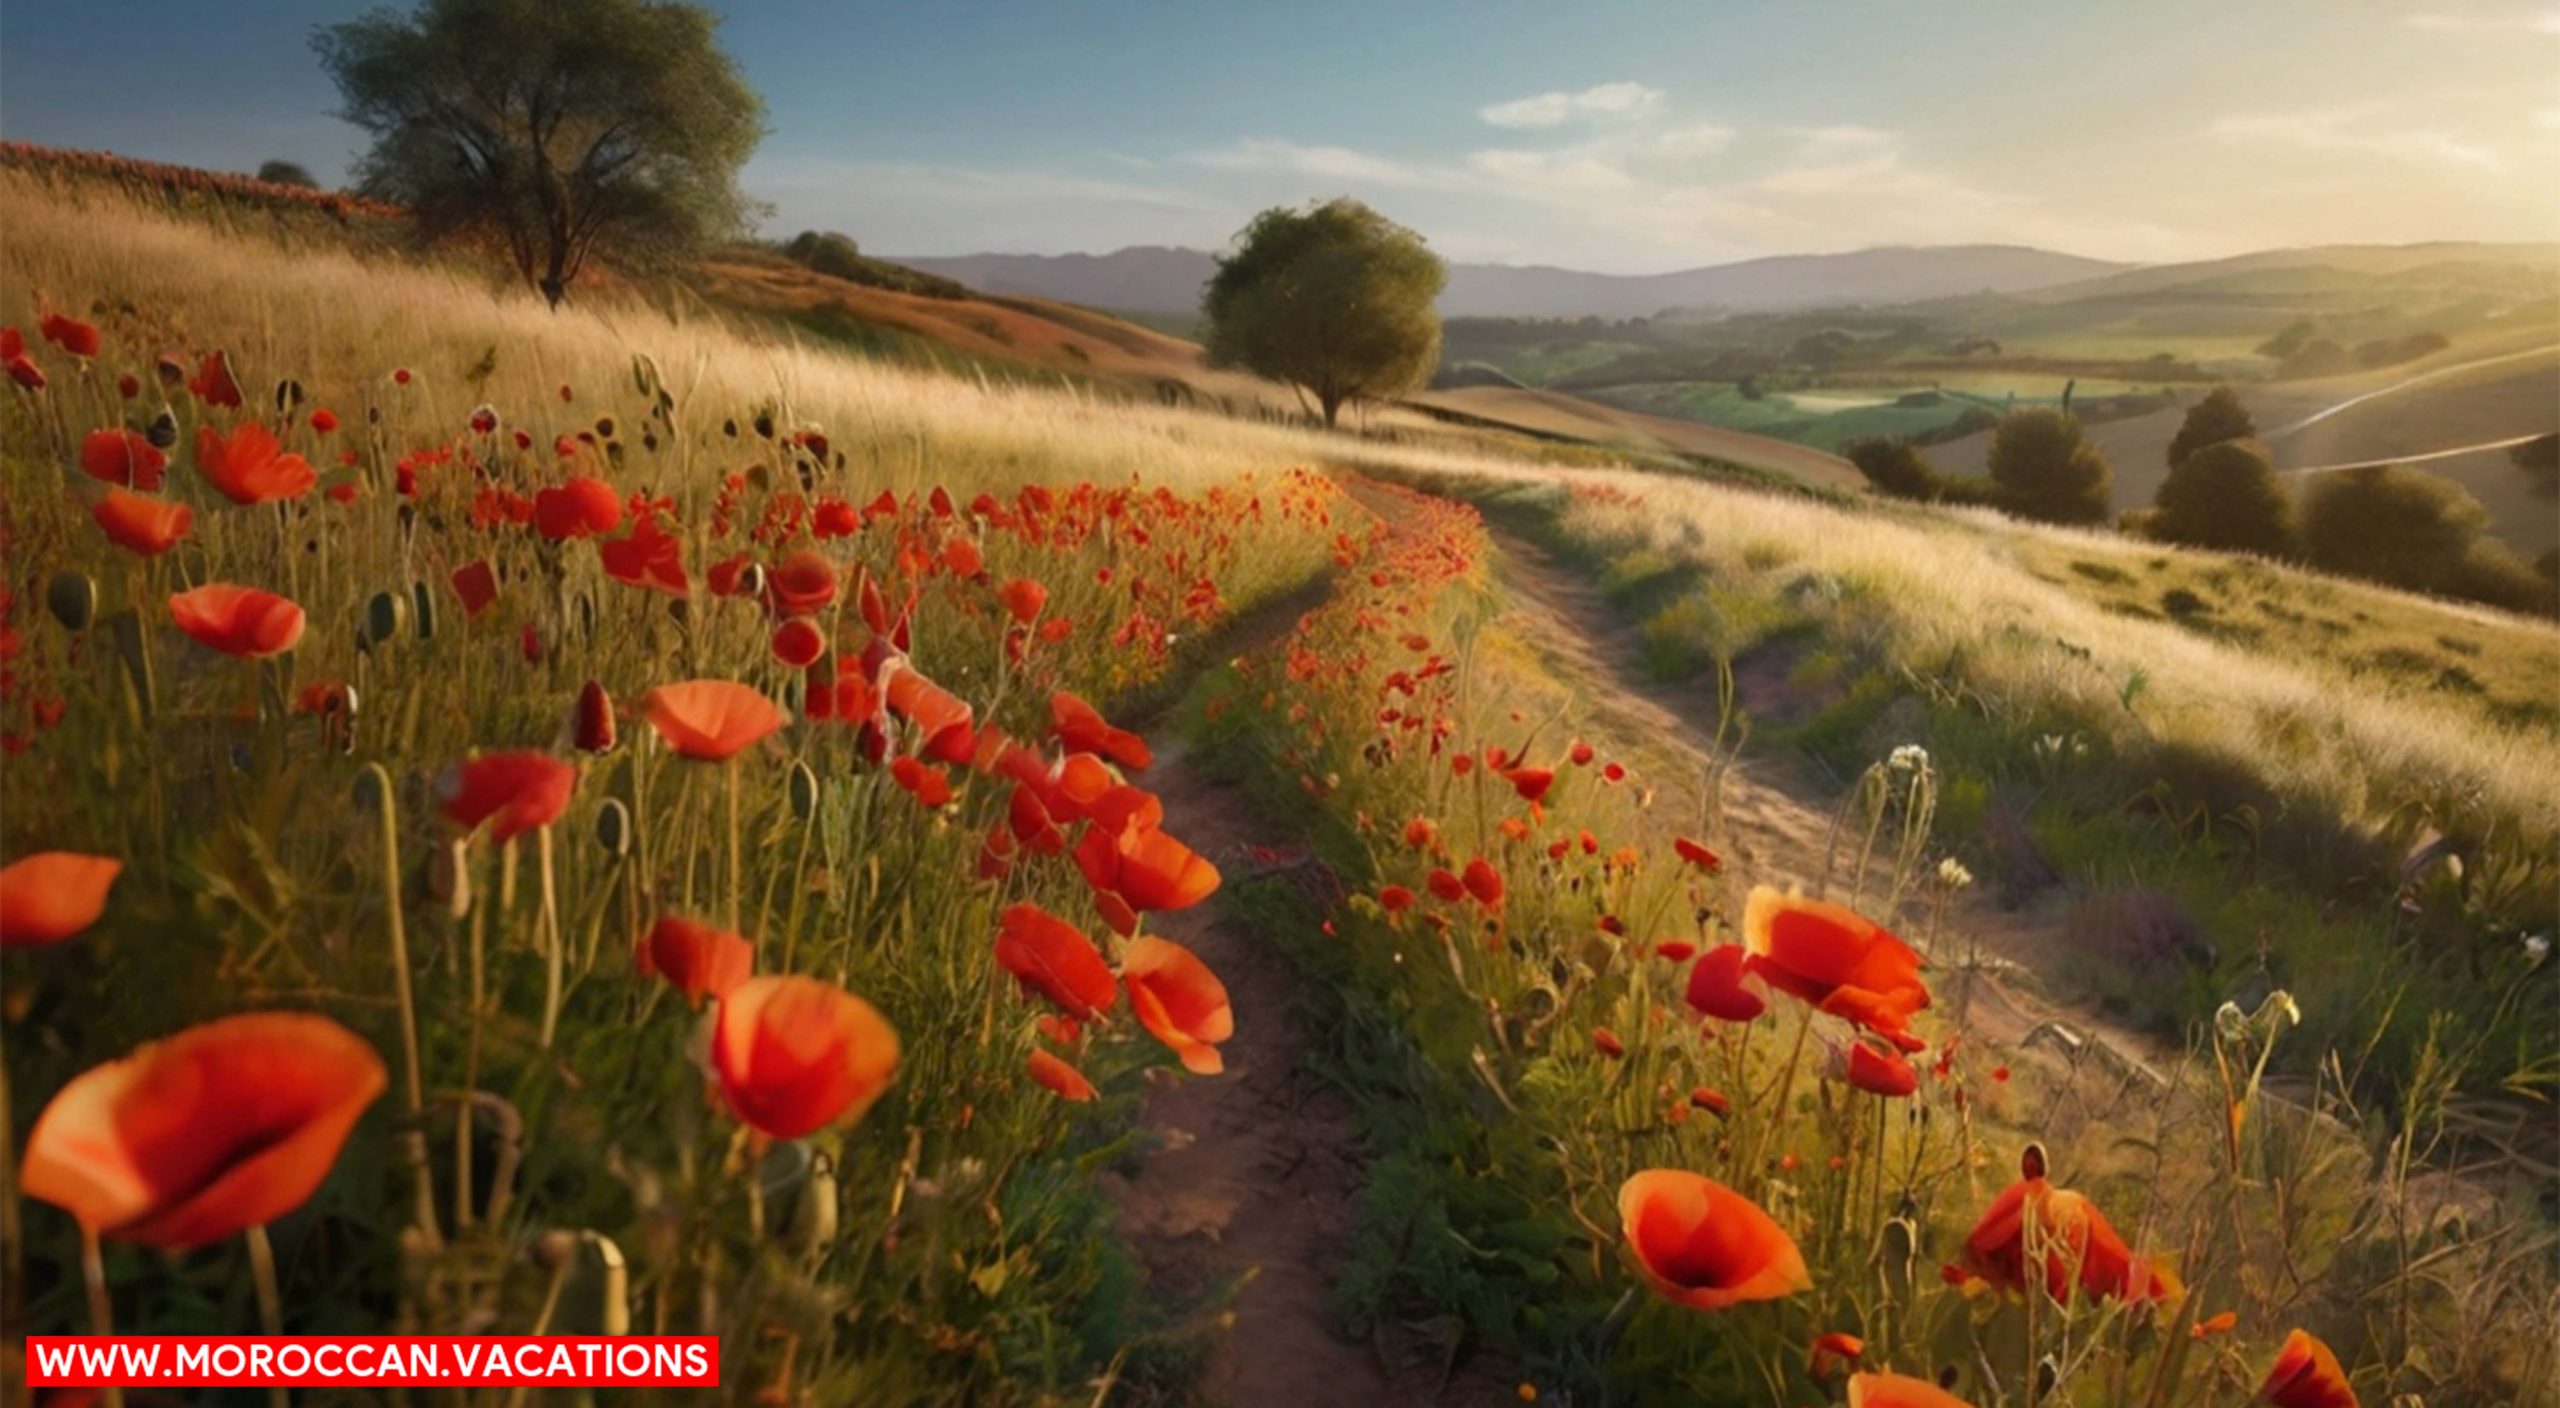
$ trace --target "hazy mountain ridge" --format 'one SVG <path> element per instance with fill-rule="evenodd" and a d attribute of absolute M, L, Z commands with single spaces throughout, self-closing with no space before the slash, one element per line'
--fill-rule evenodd
<path fill-rule="evenodd" d="M 1886 247 L 1838 254 L 1786 255 L 1653 275 L 1616 275 L 1555 267 L 1453 263 L 1440 311 L 1451 317 L 1635 317 L 1702 306 L 1744 311 L 1905 302 L 1980 293 L 2015 293 L 2122 272 L 2130 266 L 2020 246 Z M 1197 311 L 1200 289 L 1215 270 L 1214 256 L 1204 251 L 1141 245 L 1105 255 L 979 255 L 899 257 L 896 262 L 993 292 L 1027 294 L 1137 312 L 1182 313 Z"/>

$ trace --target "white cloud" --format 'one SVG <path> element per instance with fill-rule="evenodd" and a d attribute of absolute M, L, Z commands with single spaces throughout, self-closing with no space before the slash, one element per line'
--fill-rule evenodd
<path fill-rule="evenodd" d="M 1245 139 L 1222 148 L 1188 154 L 1187 161 L 1217 170 L 1241 172 L 1286 172 L 1329 180 L 1355 182 L 1394 187 L 1407 187 L 1431 184 L 1434 178 L 1424 169 L 1373 154 L 1338 146 L 1300 144 L 1281 140 Z"/>
<path fill-rule="evenodd" d="M 1698 123 L 1664 130 L 1654 135 L 1649 144 L 1653 151 L 1668 157 L 1684 157 L 1716 154 L 1729 148 L 1739 135 L 1734 128 L 1710 123 Z"/>
<path fill-rule="evenodd" d="M 1558 127 L 1577 120 L 1626 120 L 1647 115 L 1659 107 L 1665 95 L 1661 91 L 1636 82 L 1603 83 L 1577 92 L 1554 91 L 1480 108 L 1478 116 L 1489 125 L 1509 129 L 1541 129 Z"/>
<path fill-rule="evenodd" d="M 2209 134 L 2225 140 L 2279 145 L 2306 151 L 2381 157 L 2427 164 L 2450 165 L 2485 171 L 2502 169 L 2506 164 L 2499 152 L 2486 145 L 2437 130 L 2410 126 L 2394 113 L 2371 104 L 2342 108 L 2230 115 L 2211 124 Z"/>

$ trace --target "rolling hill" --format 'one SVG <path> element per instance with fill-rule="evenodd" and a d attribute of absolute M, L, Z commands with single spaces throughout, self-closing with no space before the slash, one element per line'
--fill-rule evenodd
<path fill-rule="evenodd" d="M 1908 302 L 1983 293 L 2014 293 L 2116 273 L 2126 266 L 2017 245 L 1879 248 L 1839 254 L 1789 255 L 1652 275 L 1616 275 L 1553 267 L 1455 263 L 1439 308 L 1446 317 L 1641 318 L 1674 309 L 1712 308 L 1754 311 Z M 1206 251 L 1137 246 L 1110 254 L 901 256 L 896 262 L 994 292 L 1037 295 L 1133 313 L 1194 313 L 1215 261 Z"/>

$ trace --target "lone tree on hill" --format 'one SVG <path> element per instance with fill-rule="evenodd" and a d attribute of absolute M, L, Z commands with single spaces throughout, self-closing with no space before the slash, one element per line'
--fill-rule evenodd
<path fill-rule="evenodd" d="M 2066 524 L 2101 524 L 2109 518 L 2112 469 L 2103 453 L 2086 439 L 2076 419 L 2051 409 L 2037 408 L 2011 413 L 1996 428 L 1986 463 L 1998 506 L 2019 516 Z"/>
<path fill-rule="evenodd" d="M 319 184 L 307 168 L 298 163 L 280 159 L 273 159 L 263 162 L 255 173 L 255 179 L 266 183 L 312 189 L 317 189 Z"/>
<path fill-rule="evenodd" d="M 703 7 L 662 0 L 426 0 L 410 15 L 384 9 L 315 31 L 313 45 L 345 100 L 341 116 L 370 133 L 375 143 L 356 170 L 361 191 L 411 207 L 426 234 L 492 235 L 502 240 L 520 273 L 556 307 L 598 248 L 633 259 L 673 256 L 742 229 L 751 209 L 735 178 L 762 135 L 762 103 L 714 41 L 716 18 Z"/>
<path fill-rule="evenodd" d="M 1438 360 L 1442 332 L 1433 305 L 1445 282 L 1445 266 L 1419 236 L 1354 200 L 1339 198 L 1301 210 L 1274 208 L 1261 213 L 1239 234 L 1234 252 L 1221 257 L 1204 299 L 1211 359 L 1293 384 L 1315 398 L 1327 426 L 1336 424 L 1341 406 L 1354 400 L 1395 394 L 1424 384 Z"/>
<path fill-rule="evenodd" d="M 2150 518 L 2149 533 L 2160 540 L 2200 547 L 2273 556 L 2289 552 L 2293 544 L 2293 507 L 2288 492 L 2261 448 L 2251 439 L 2227 439 L 2208 444 L 2178 459 L 2156 495 L 2157 512 Z"/>
<path fill-rule="evenodd" d="M 2180 428 L 2167 447 L 2166 462 L 2173 469 L 2192 453 L 2209 445 L 2254 437 L 2257 431 L 2252 417 L 2231 387 L 2224 385 L 2216 387 L 2187 411 Z"/>

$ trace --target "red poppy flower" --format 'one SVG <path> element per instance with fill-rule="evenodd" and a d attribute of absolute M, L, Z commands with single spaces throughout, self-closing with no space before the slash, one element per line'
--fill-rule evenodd
<path fill-rule="evenodd" d="M 1430 846 L 1434 839 L 1434 828 L 1428 819 L 1418 816 L 1406 822 L 1402 835 L 1403 843 L 1409 848 L 1419 850 Z"/>
<path fill-rule="evenodd" d="M 838 579 L 834 568 L 827 558 L 813 550 L 803 549 L 793 553 L 772 568 L 767 575 L 768 590 L 774 611 L 783 615 L 815 615 L 833 603 L 838 593 Z"/>
<path fill-rule="evenodd" d="M 995 948 L 996 961 L 1027 988 L 1045 997 L 1072 1018 L 1082 1021 L 1111 1008 L 1117 999 L 1117 983 L 1098 949 L 1073 925 L 1030 903 L 1015 903 L 1002 912 Z"/>
<path fill-rule="evenodd" d="M 339 418 L 328 408 L 323 407 L 315 409 L 309 419 L 310 426 L 317 434 L 326 435 L 335 431 L 339 425 Z"/>
<path fill-rule="evenodd" d="M 699 760 L 722 762 L 785 726 L 789 717 L 766 696 L 743 684 L 721 680 L 698 680 L 653 688 L 641 699 L 641 711 L 658 733 L 679 755 Z"/>
<path fill-rule="evenodd" d="M 1070 692 L 1058 691 L 1051 694 L 1050 707 L 1054 734 L 1069 750 L 1100 754 L 1131 770 L 1144 770 L 1153 762 L 1150 748 L 1138 734 L 1111 726 L 1094 707 Z"/>
<path fill-rule="evenodd" d="M 953 761 L 964 760 L 974 752 L 971 707 L 906 663 L 903 657 L 891 656 L 881 665 L 885 683 L 880 690 L 887 707 L 917 726 L 921 751 Z"/>
<path fill-rule="evenodd" d="M 2191 1338 L 2199 1341 L 2230 1332 L 2236 1327 L 2238 1320 L 2237 1311 L 2227 1310 L 2203 1318 L 2190 1327 Z"/>
<path fill-rule="evenodd" d="M 804 616 L 794 616 L 785 620 L 775 629 L 770 648 L 778 661 L 794 668 L 805 668 L 815 663 L 824 652 L 827 644 L 824 632 L 814 620 Z"/>
<path fill-rule="evenodd" d="M 1698 1310 L 1717 1310 L 1743 1303 L 1781 1298 L 1811 1288 L 1810 1276 L 1794 1242 L 1765 1211 L 1740 1194 L 1699 1174 L 1658 1168 L 1638 1173 L 1623 1184 L 1618 1203 L 1629 1250 L 1646 1280 L 1663 1297 Z"/>
<path fill-rule="evenodd" d="M 1098 1093 L 1095 1087 L 1070 1064 L 1045 1049 L 1034 1048 L 1028 1059 L 1028 1072 L 1036 1082 L 1054 1092 L 1069 1103 L 1084 1103 L 1094 1100 Z"/>
<path fill-rule="evenodd" d="M 306 622 L 303 610 L 293 602 L 266 592 L 233 584 L 215 583 L 172 595 L 168 601 L 176 624 L 188 635 L 210 648 L 240 658 L 260 658 L 292 649 L 300 639 Z"/>
<path fill-rule="evenodd" d="M 1866 1040 L 1850 1043 L 1844 1059 L 1842 1073 L 1848 1083 L 1858 1089 L 1889 1098 L 1908 1097 L 1916 1091 L 1917 1073 L 1899 1053 L 1878 1050 Z"/>
<path fill-rule="evenodd" d="M 467 832 L 490 822 L 492 842 L 503 844 L 524 832 L 552 825 L 564 814 L 576 781 L 575 767 L 545 754 L 528 750 L 487 753 L 460 763 L 446 773 L 440 785 L 439 809 Z"/>
<path fill-rule="evenodd" d="M 1038 617 L 1048 600 L 1048 590 L 1041 584 L 1028 578 L 1017 578 L 1006 583 L 997 592 L 998 601 L 1018 623 L 1028 624 Z"/>
<path fill-rule="evenodd" d="M 662 527 L 653 516 L 642 516 L 626 537 L 599 543 L 599 558 L 608 576 L 624 584 L 654 590 L 681 598 L 689 594 L 691 582 L 682 564 L 682 540 Z"/>
<path fill-rule="evenodd" d="M 1183 1065 L 1195 1074 L 1210 1075 L 1223 1071 L 1223 1060 L 1215 1046 L 1231 1038 L 1234 1022 L 1226 988 L 1190 950 L 1166 940 L 1147 935 L 1130 942 L 1122 961 L 1122 978 L 1129 990 L 1133 1011 L 1144 1028 L 1175 1053 Z"/>
<path fill-rule="evenodd" d="M 1693 1089 L 1689 1097 L 1692 1107 L 1723 1116 L 1729 1114 L 1730 1102 L 1728 1097 L 1710 1087 L 1701 1086 Z"/>
<path fill-rule="evenodd" d="M 1571 762 L 1577 766 L 1588 766 L 1596 755 L 1593 746 L 1584 741 L 1576 740 L 1570 746 L 1568 753 Z"/>
<path fill-rule="evenodd" d="M 610 752 L 617 743 L 617 723 L 612 700 L 599 681 L 590 679 L 582 687 L 574 708 L 572 738 L 573 746 L 580 751 L 596 755 Z"/>
<path fill-rule="evenodd" d="M 661 975 L 684 995 L 690 1007 L 698 1011 L 705 999 L 723 999 L 753 974 L 754 946 L 745 937 L 672 914 L 660 919 L 641 944 L 637 955 L 643 975 Z"/>
<path fill-rule="evenodd" d="M 1688 962 L 1697 952 L 1696 945 L 1686 940 L 1670 940 L 1657 943 L 1654 948 L 1654 956 L 1676 964 Z M 1604 916 L 1602 927 L 1606 931 L 1616 920 L 1610 916 Z"/>
<path fill-rule="evenodd" d="M 902 755 L 891 764 L 892 779 L 899 787 L 912 795 L 920 805 L 930 810 L 939 808 L 949 803 L 953 795 L 947 772 L 940 768 L 928 766 L 912 756 Z"/>
<path fill-rule="evenodd" d="M 1512 786 L 1519 797 L 1532 803 L 1541 802 L 1552 786 L 1555 775 L 1551 769 L 1524 767 L 1504 769 L 1501 774 Z"/>
<path fill-rule="evenodd" d="M 188 389 L 208 406 L 239 408 L 243 403 L 243 395 L 224 352 L 216 349 L 201 360 L 199 371 L 187 381 Z"/>
<path fill-rule="evenodd" d="M 19 1185 L 24 1193 L 64 1208 L 85 1228 L 105 1236 L 171 1250 L 201 1246 L 274 1221 L 302 1205 L 326 1178 L 356 1120 L 386 1087 L 385 1067 L 370 1045 L 331 1020 L 314 1014 L 274 1012 L 235 1016 L 188 1029 L 77 1076 L 57 1094 L 39 1117 L 28 1141 Z"/>
<path fill-rule="evenodd" d="M 2179 1294 L 2177 1278 L 2134 1253 L 2095 1205 L 2079 1193 L 2053 1187 L 2045 1177 L 2042 1150 L 2031 1145 L 2022 1161 L 2022 1177 L 1996 1197 L 1967 1238 L 1961 1257 L 1963 1270 L 2003 1290 L 2023 1294 L 2027 1284 L 2029 1220 L 2043 1255 L 2046 1291 L 2057 1300 L 2068 1299 L 2074 1284 L 2091 1296 L 2132 1301 L 2163 1301 Z"/>
<path fill-rule="evenodd" d="M 92 510 L 96 522 L 112 542 L 140 556 L 151 557 L 166 552 L 189 533 L 194 516 L 189 506 L 112 487 Z"/>
<path fill-rule="evenodd" d="M 450 574 L 451 584 L 464 608 L 466 619 L 475 619 L 494 602 L 498 594 L 498 585 L 491 564 L 483 558 L 467 563 Z"/>
<path fill-rule="evenodd" d="M 1857 1373 L 1850 1378 L 1847 1393 L 1848 1408 L 1973 1408 L 1969 1404 L 1928 1381 L 1894 1373 Z"/>
<path fill-rule="evenodd" d="M 1721 869 L 1720 857 L 1703 844 L 1685 836 L 1681 836 L 1674 839 L 1674 850 L 1684 860 L 1711 873 Z"/>
<path fill-rule="evenodd" d="M 1901 1032 L 1911 1013 L 1929 1006 L 1930 996 L 1919 977 L 1920 958 L 1894 935 L 1844 907 L 1781 894 L 1768 886 L 1754 888 L 1745 907 L 1744 935 L 1752 969 L 1772 986 L 1809 1004 L 1850 1018 L 1881 1032 Z"/>
<path fill-rule="evenodd" d="M 1426 886 L 1435 898 L 1446 903 L 1457 903 L 1466 897 L 1466 887 L 1456 874 L 1442 868 L 1435 868 L 1429 872 L 1426 878 Z"/>
<path fill-rule="evenodd" d="M 46 340 L 54 343 L 72 356 L 84 359 L 96 358 L 102 345 L 101 333 L 94 325 L 63 314 L 48 312 L 39 320 L 39 331 Z"/>
<path fill-rule="evenodd" d="M 195 448 L 198 467 L 209 483 L 235 503 L 243 505 L 298 499 L 317 484 L 317 471 L 298 454 L 280 453 L 281 447 L 274 434 L 258 421 L 248 420 L 236 427 L 227 439 L 209 425 L 198 427 Z"/>
<path fill-rule="evenodd" d="M 1096 821 L 1078 842 L 1074 852 L 1078 865 L 1097 894 L 1117 899 L 1128 913 L 1114 915 L 1114 927 L 1125 933 L 1134 929 L 1134 913 L 1181 910 L 1198 903 L 1218 887 L 1220 875 L 1213 864 L 1141 817 L 1133 816 L 1116 829 Z"/>
<path fill-rule="evenodd" d="M 941 556 L 945 568 L 954 576 L 965 578 L 976 578 L 983 570 L 983 554 L 975 543 L 967 539 L 954 539 L 944 545 Z"/>
<path fill-rule="evenodd" d="M 619 526 L 623 512 L 622 500 L 612 486 L 591 476 L 579 475 L 556 487 L 541 489 L 535 496 L 535 527 L 543 538 L 556 541 L 609 533 Z"/>
<path fill-rule="evenodd" d="M 163 486 L 167 457 L 144 436 L 126 428 L 91 430 L 83 440 L 82 465 L 85 474 L 104 482 L 154 493 Z"/>
<path fill-rule="evenodd" d="M 2323 1341 L 2298 1328 L 2288 1333 L 2255 1400 L 2279 1408 L 2359 1408 L 2358 1400 L 2336 1356 Z"/>
<path fill-rule="evenodd" d="M 799 976 L 769 976 L 746 979 L 722 998 L 711 1044 L 711 1063 L 724 1099 L 742 1122 L 775 1139 L 797 1139 L 841 1120 L 858 1120 L 893 1081 L 899 1054 L 898 1033 L 878 1011 L 854 994 L 820 980 Z"/>
<path fill-rule="evenodd" d="M 21 351 L 5 358 L 8 375 L 14 383 L 26 390 L 37 391 L 44 389 L 49 382 L 40 367 Z"/>
<path fill-rule="evenodd" d="M 1766 1000 L 1760 988 L 1760 980 L 1748 968 L 1748 954 L 1741 945 L 1728 943 L 1709 950 L 1690 971 L 1685 996 L 1688 1005 L 1705 1015 L 1726 1021 L 1747 1022 L 1755 1020 L 1766 1011 Z"/>
<path fill-rule="evenodd" d="M 1487 909 L 1499 907 L 1503 899 L 1505 887 L 1502 875 L 1490 862 L 1480 857 L 1469 861 L 1462 874 L 1464 889 Z"/>
<path fill-rule="evenodd" d="M 1391 913 L 1400 913 L 1412 909 L 1417 897 L 1412 889 L 1399 885 L 1387 885 L 1379 891 L 1379 900 L 1382 908 Z"/>
<path fill-rule="evenodd" d="M 1843 1367 L 1855 1364 L 1864 1352 L 1864 1343 L 1859 1337 L 1843 1332 L 1830 1332 L 1816 1337 L 1812 1344 L 1808 1362 L 1808 1373 L 1817 1380 L 1826 1380 Z"/>
<path fill-rule="evenodd" d="M 0 868 L 0 948 L 42 947 L 61 942 L 87 929 L 102 915 L 111 887 L 123 867 L 119 859 L 64 851 L 34 853 Z"/>
<path fill-rule="evenodd" d="M 1624 1058 L 1626 1048 L 1621 1038 L 1608 1028 L 1594 1028 L 1592 1035 L 1594 1046 L 1599 1054 L 1612 1060 Z"/>

